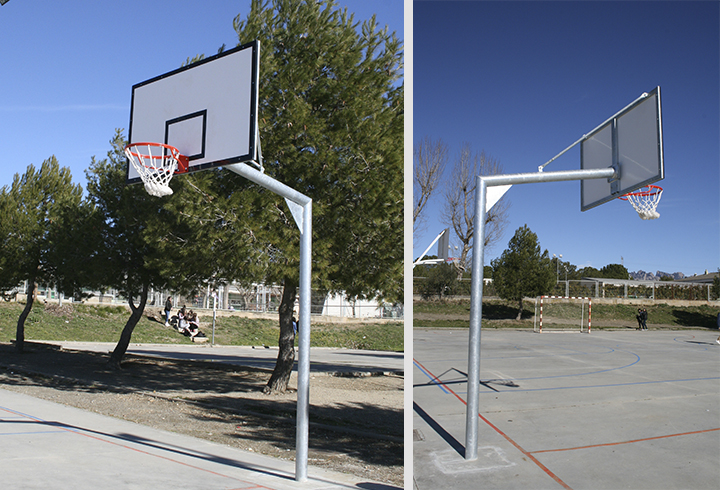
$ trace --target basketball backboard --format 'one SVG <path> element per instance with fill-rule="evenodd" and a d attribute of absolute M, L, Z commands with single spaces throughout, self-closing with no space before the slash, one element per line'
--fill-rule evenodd
<path fill-rule="evenodd" d="M 449 257 L 449 236 L 450 238 L 449 228 L 446 228 L 443 233 L 440 237 L 438 241 L 438 252 L 437 257 L 442 260 L 447 261 Z"/>
<path fill-rule="evenodd" d="M 129 143 L 147 142 L 168 144 L 177 148 L 181 154 L 187 156 L 189 172 L 236 163 L 255 160 L 257 148 L 257 126 L 259 43 L 255 41 L 235 48 L 137 84 L 133 86 L 128 137 Z M 140 182 L 140 177 L 133 165 L 128 165 L 127 183 Z"/>
<path fill-rule="evenodd" d="M 660 87 L 657 87 L 615 116 L 604 125 L 584 137 L 581 146 L 581 169 L 593 169 L 615 167 L 618 171 L 618 178 L 613 180 L 598 179 L 588 180 L 581 180 L 581 211 L 587 210 L 633 191 L 664 178 L 662 127 Z"/>

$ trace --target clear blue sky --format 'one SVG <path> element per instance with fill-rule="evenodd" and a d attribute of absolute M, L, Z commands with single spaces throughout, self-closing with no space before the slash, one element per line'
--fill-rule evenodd
<path fill-rule="evenodd" d="M 585 212 L 580 211 L 580 182 L 515 185 L 506 195 L 510 202 L 509 223 L 500 243 L 485 252 L 486 263 L 500 255 L 517 229 L 525 224 L 537 234 L 541 247 L 578 266 L 602 267 L 622 260 L 629 271 L 643 270 L 699 274 L 720 268 L 720 74 L 719 1 L 485 2 L 415 1 L 413 25 L 414 144 L 426 135 L 449 144 L 452 161 L 465 141 L 477 152 L 483 150 L 500 161 L 505 173 L 534 172 L 541 165 L 641 95 L 659 85 L 662 91 L 665 169 L 665 179 L 657 183 L 665 189 L 659 208 L 660 219 L 643 222 L 626 202 L 616 200 Z M 424 232 L 415 234 L 414 257 L 418 256 L 444 227 L 437 213 L 442 202 L 438 199 L 431 203 Z M 545 168 L 549 171 L 580 168 L 579 146 Z"/>
<path fill-rule="evenodd" d="M 75 182 L 86 186 L 85 172 L 92 157 L 105 158 L 116 128 L 123 128 L 127 137 L 132 85 L 178 68 L 188 58 L 201 53 L 207 56 L 215 54 L 220 46 L 233 47 L 239 43 L 232 22 L 239 13 L 245 19 L 251 0 L 152 0 L 129 0 L 118 2 L 91 0 L 11 0 L 0 8 L 0 45 L 2 49 L 0 88 L 0 186 L 11 184 L 15 173 L 23 174 L 30 163 L 39 167 L 44 160 L 55 154 L 61 166 L 70 167 Z M 354 12 L 356 21 L 367 20 L 376 12 L 379 27 L 387 26 L 403 39 L 403 0 L 338 0 L 338 5 Z"/>

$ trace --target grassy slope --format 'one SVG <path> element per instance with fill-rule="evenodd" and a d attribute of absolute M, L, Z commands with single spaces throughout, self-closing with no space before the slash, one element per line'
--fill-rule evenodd
<path fill-rule="evenodd" d="M 663 304 L 647 306 L 649 327 L 660 325 L 678 328 L 698 328 L 717 329 L 717 316 L 720 311 L 720 306 L 703 305 L 687 307 L 680 307 Z M 413 307 L 414 315 L 419 316 L 423 314 L 456 316 L 460 315 L 467 316 L 468 319 L 449 318 L 445 319 L 428 319 L 416 318 L 413 322 L 414 327 L 431 327 L 435 328 L 450 327 L 468 328 L 470 304 L 469 300 L 443 302 L 433 301 L 415 302 Z M 501 300 L 485 300 L 483 304 L 483 327 L 488 328 L 508 327 L 525 328 L 532 328 L 533 324 L 534 303 L 525 301 L 521 322 L 513 321 L 517 314 L 517 306 Z M 637 306 L 601 304 L 595 303 L 592 309 L 592 328 L 617 327 L 619 322 L 634 326 L 636 322 Z M 543 316 L 572 320 L 577 319 L 580 311 L 576 308 L 565 308 L 560 305 L 548 308 L 546 304 Z"/>
<path fill-rule="evenodd" d="M 121 331 L 130 315 L 129 310 L 119 306 L 64 305 L 60 308 L 53 304 L 47 306 L 36 303 L 25 324 L 25 339 L 30 340 L 51 340 L 109 342 L 118 342 Z M 312 324 L 311 345 L 322 347 L 337 347 L 395 351 L 403 351 L 403 324 L 399 322 L 379 324 Z M 215 343 L 221 345 L 277 345 L 279 334 L 277 321 L 262 319 L 243 318 L 234 316 L 216 318 Z M 191 343 L 189 339 L 179 334 L 153 318 L 144 316 L 133 331 L 132 343 Z M 16 303 L 0 303 L 0 341 L 7 342 L 15 339 L 17 321 L 24 305 Z M 212 333 L 212 316 L 204 317 L 200 316 L 201 328 L 209 338 Z M 146 314 L 155 313 L 157 308 L 146 310 Z"/>

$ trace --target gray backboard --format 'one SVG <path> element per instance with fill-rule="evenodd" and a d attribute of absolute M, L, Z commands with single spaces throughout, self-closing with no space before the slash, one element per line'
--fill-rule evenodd
<path fill-rule="evenodd" d="M 581 211 L 587 210 L 664 178 L 663 146 L 660 87 L 658 87 L 618 114 L 603 126 L 586 136 L 581 145 L 581 169 L 607 168 L 616 165 L 619 172 L 619 178 L 612 182 L 604 179 L 581 180 Z"/>
<path fill-rule="evenodd" d="M 128 139 L 130 143 L 148 142 L 169 144 L 178 148 L 189 160 L 189 172 L 241 162 L 255 160 L 257 144 L 257 119 L 259 42 L 252 43 L 237 47 L 159 76 L 133 86 Z M 132 183 L 140 181 L 139 175 L 132 165 L 128 165 L 127 182 Z"/>

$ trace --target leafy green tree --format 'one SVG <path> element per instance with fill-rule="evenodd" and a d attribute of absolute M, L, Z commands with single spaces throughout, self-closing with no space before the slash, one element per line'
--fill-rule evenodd
<path fill-rule="evenodd" d="M 445 263 L 440 263 L 427 268 L 427 277 L 423 284 L 423 297 L 429 298 L 436 294 L 440 300 L 444 296 L 448 296 L 454 294 L 458 283 L 457 276 L 457 272 L 451 264 Z"/>
<path fill-rule="evenodd" d="M 158 198 L 148 195 L 142 185 L 126 185 L 126 161 L 123 151 L 126 142 L 120 129 L 111 140 L 112 147 L 106 159 L 98 161 L 93 158 L 87 173 L 88 183 L 88 200 L 95 215 L 96 232 L 88 247 L 93 251 L 92 260 L 88 259 L 87 267 L 93 271 L 92 280 L 93 287 L 114 287 L 127 299 L 131 314 L 123 329 L 119 341 L 109 359 L 110 367 L 119 368 L 132 336 L 133 331 L 145 310 L 149 289 L 172 289 L 179 292 L 192 292 L 204 281 L 216 275 L 222 254 L 217 251 L 226 243 L 232 243 L 236 253 L 252 260 L 253 256 L 243 245 L 249 233 L 240 229 L 230 240 L 216 242 L 213 236 L 207 236 L 208 227 L 201 226 L 198 219 L 184 210 L 201 207 L 198 203 L 206 196 L 184 179 L 173 179 L 172 185 L 176 187 L 183 185 L 190 189 L 186 192 L 177 192 L 170 197 Z M 218 224 L 222 228 L 222 217 L 216 217 Z"/>
<path fill-rule="evenodd" d="M 524 297 L 544 294 L 552 288 L 555 281 L 555 270 L 546 250 L 542 252 L 536 235 L 525 225 L 516 231 L 508 246 L 501 256 L 492 261 L 494 286 L 498 295 L 502 298 L 511 301 L 517 301 L 519 306 L 517 320 L 521 319 L 523 309 L 522 302 Z"/>
<path fill-rule="evenodd" d="M 253 0 L 247 19 L 236 18 L 233 23 L 241 44 L 260 39 L 261 47 L 259 99 L 259 122 L 265 169 L 267 174 L 313 199 L 313 288 L 330 292 L 344 292 L 348 299 L 378 297 L 392 303 L 402 299 L 403 233 L 403 117 L 402 44 L 393 33 L 379 30 L 374 16 L 360 27 L 346 9 L 340 9 L 334 0 Z M 252 216 L 254 235 L 270 252 L 265 279 L 284 286 L 279 312 L 280 335 L 278 361 L 265 391 L 285 391 L 294 361 L 292 317 L 299 280 L 299 232 L 284 203 L 273 193 L 254 187 L 253 192 L 258 206 Z M 235 192 L 243 179 L 234 179 L 224 174 L 226 195 Z"/>
<path fill-rule="evenodd" d="M 711 287 L 711 291 L 714 298 L 716 299 L 720 298 L 720 267 L 718 270 L 718 274 L 714 277 L 713 282 Z M 720 328 L 720 325 L 717 326 Z"/>
<path fill-rule="evenodd" d="M 43 162 L 39 170 L 31 164 L 23 175 L 15 174 L 11 188 L 3 187 L 0 197 L 0 237 L 2 241 L 0 248 L 0 283 L 4 288 L 12 288 L 26 280 L 28 287 L 26 305 L 17 322 L 16 337 L 16 350 L 24 352 L 25 321 L 33 306 L 38 284 L 55 285 L 60 292 L 74 294 L 78 282 L 70 277 L 72 268 L 63 267 L 59 252 L 65 249 L 61 244 L 66 244 L 67 227 L 75 221 L 82 198 L 82 187 L 73 184 L 70 169 L 60 166 L 56 158 L 53 156 Z"/>
<path fill-rule="evenodd" d="M 484 279 L 492 279 L 493 277 L 493 270 L 492 266 L 486 265 L 483 268 L 483 275 Z"/>
<path fill-rule="evenodd" d="M 619 264 L 608 264 L 600 270 L 601 277 L 606 278 L 610 278 L 627 280 L 629 277 L 629 272 L 623 265 Z"/>
<path fill-rule="evenodd" d="M 597 269 L 590 266 L 588 266 L 579 270 L 577 273 L 580 278 L 584 277 L 593 278 L 600 278 L 602 277 L 601 272 Z"/>

